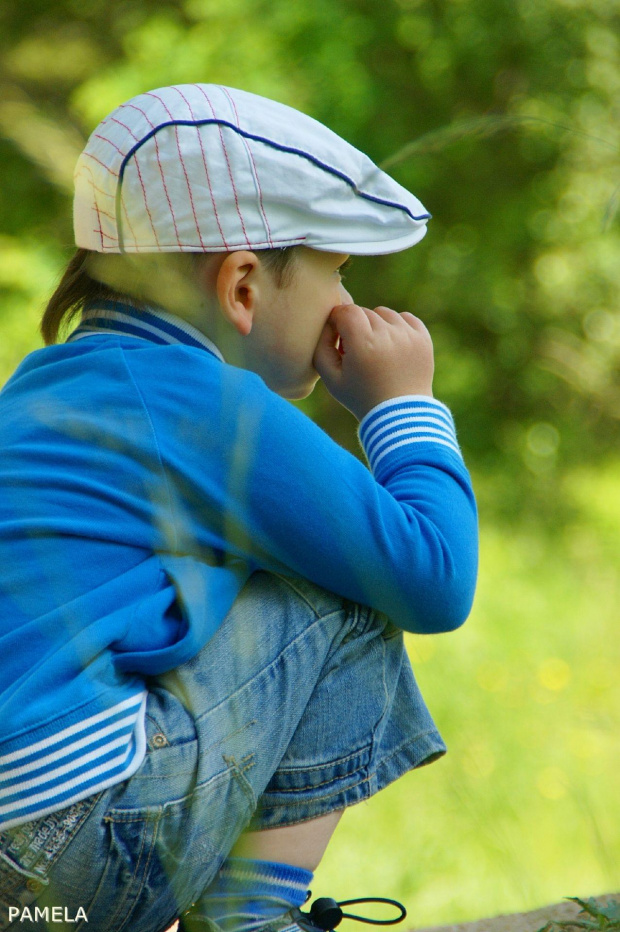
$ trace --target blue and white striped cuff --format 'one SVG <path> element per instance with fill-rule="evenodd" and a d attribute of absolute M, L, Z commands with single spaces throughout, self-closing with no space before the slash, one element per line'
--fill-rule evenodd
<path fill-rule="evenodd" d="M 386 400 L 370 410 L 360 422 L 358 429 L 359 438 L 367 457 L 371 469 L 374 474 L 396 455 L 401 459 L 402 453 L 409 452 L 403 448 L 416 444 L 429 444 L 438 445 L 451 451 L 462 460 L 462 456 L 457 440 L 453 418 L 448 408 L 442 403 L 429 396 L 419 395 L 405 395 Z"/>

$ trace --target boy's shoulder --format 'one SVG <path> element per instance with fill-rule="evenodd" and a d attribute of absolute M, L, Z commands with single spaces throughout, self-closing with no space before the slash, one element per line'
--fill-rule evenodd
<path fill-rule="evenodd" d="M 201 418 L 208 417 L 224 424 L 228 430 L 234 423 L 249 431 L 252 423 L 266 415 L 277 418 L 289 411 L 300 414 L 293 406 L 270 389 L 260 375 L 252 371 L 229 364 L 204 349 L 180 344 L 161 346 L 135 340 L 134 345 L 124 340 L 121 347 L 128 370 L 148 410 L 156 416 L 201 426 Z"/>
<path fill-rule="evenodd" d="M 130 402 L 128 387 L 133 386 L 144 399 L 156 405 L 162 403 L 194 414 L 207 403 L 226 397 L 239 401 L 260 398 L 262 406 L 275 396 L 256 373 L 227 364 L 206 349 L 180 344 L 159 345 L 146 340 L 115 334 L 98 334 L 81 339 L 34 350 L 24 358 L 2 388 L 3 398 L 25 394 L 36 394 L 40 399 L 45 395 L 66 395 L 86 403 L 88 398 L 116 392 Z"/>

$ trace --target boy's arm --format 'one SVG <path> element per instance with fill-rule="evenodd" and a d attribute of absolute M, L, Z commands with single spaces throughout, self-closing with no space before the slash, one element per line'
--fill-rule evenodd
<path fill-rule="evenodd" d="M 250 561 L 256 567 L 299 574 L 344 597 L 383 611 L 400 627 L 415 632 L 436 632 L 457 628 L 468 615 L 474 592 L 477 562 L 477 527 L 475 503 L 468 474 L 455 441 L 450 413 L 429 395 L 403 401 L 402 394 L 416 394 L 411 371 L 404 373 L 412 392 L 396 392 L 397 398 L 380 399 L 363 413 L 360 433 L 373 473 L 294 407 L 267 388 L 262 379 L 248 371 L 214 363 L 205 367 L 204 358 L 194 353 L 185 357 L 180 378 L 167 380 L 165 390 L 145 391 L 172 497 L 172 507 L 177 533 L 177 552 L 208 558 L 214 548 Z M 395 393 L 399 377 L 382 367 L 379 392 Z M 345 362 L 355 361 L 354 346 L 341 325 L 344 336 Z M 365 407 L 376 401 L 376 388 L 364 379 Z"/>
<path fill-rule="evenodd" d="M 371 411 L 360 426 L 360 435 L 372 472 L 292 406 L 272 395 L 268 409 L 256 416 L 254 437 L 247 436 L 248 453 L 245 494 L 234 494 L 230 503 L 228 543 L 242 544 L 234 532 L 249 534 L 244 549 L 259 565 L 285 572 L 291 570 L 341 595 L 383 611 L 401 628 L 423 634 L 451 630 L 464 623 L 473 602 L 477 568 L 477 515 L 470 479 L 457 446 L 450 413 L 443 405 L 427 397 L 401 397 L 386 402 Z"/>

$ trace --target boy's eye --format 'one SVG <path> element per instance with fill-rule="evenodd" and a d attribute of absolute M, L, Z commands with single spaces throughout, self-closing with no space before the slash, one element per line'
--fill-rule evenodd
<path fill-rule="evenodd" d="M 344 277 L 343 272 L 350 267 L 351 263 L 351 257 L 350 257 L 341 264 L 336 271 L 343 280 Z"/>

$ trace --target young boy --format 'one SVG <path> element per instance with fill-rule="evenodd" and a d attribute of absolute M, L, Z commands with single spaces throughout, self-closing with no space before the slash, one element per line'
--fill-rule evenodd
<path fill-rule="evenodd" d="M 412 313 L 357 306 L 342 286 L 340 269 L 349 255 L 381 254 L 408 248 L 424 236 L 428 215 L 418 200 L 327 128 L 293 109 L 242 91 L 213 85 L 183 85 L 142 94 L 118 108 L 96 128 L 77 164 L 74 216 L 78 250 L 48 306 L 41 327 L 47 346 L 26 358 L 0 394 L 0 922 L 2 929 L 43 929 L 59 918 L 73 930 L 159 932 L 181 913 L 184 928 L 232 931 L 334 928 L 338 918 L 301 911 L 315 869 L 343 810 L 446 751 L 418 690 L 403 646 L 402 631 L 443 632 L 460 626 L 470 610 L 476 575 L 476 506 L 447 408 L 432 398 L 433 350 L 427 329 Z M 307 396 L 320 376 L 331 394 L 356 416 L 369 470 L 285 400 Z M 59 328 L 78 313 L 79 323 L 64 343 L 57 343 Z"/>

